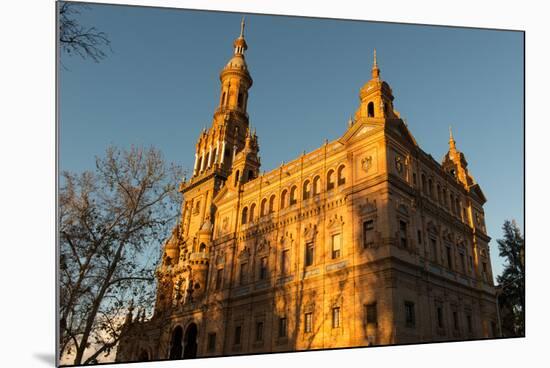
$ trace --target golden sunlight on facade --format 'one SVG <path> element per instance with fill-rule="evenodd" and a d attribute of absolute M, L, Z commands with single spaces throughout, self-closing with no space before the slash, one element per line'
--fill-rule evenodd
<path fill-rule="evenodd" d="M 250 130 L 247 109 L 248 94 L 253 82 L 245 60 L 246 44 L 243 21 L 240 35 L 234 42 L 234 54 L 220 73 L 220 99 L 210 128 L 201 132 L 196 145 L 193 176 L 179 186 L 184 199 L 179 222 L 166 242 L 157 272 L 158 288 L 154 314 L 149 321 L 140 311 L 135 317 L 129 310 L 117 354 L 117 361 L 138 361 L 393 344 L 473 339 L 497 336 L 497 312 L 483 207 L 486 200 L 480 187 L 469 172 L 464 154 L 459 151 L 451 133 L 448 152 L 440 164 L 420 148 L 394 106 L 394 98 L 390 86 L 382 80 L 375 52 L 371 79 L 359 90 L 360 104 L 342 136 L 267 173 L 261 175 L 258 136 Z"/>

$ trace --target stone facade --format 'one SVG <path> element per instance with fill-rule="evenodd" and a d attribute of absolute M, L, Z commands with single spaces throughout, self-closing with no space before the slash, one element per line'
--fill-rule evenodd
<path fill-rule="evenodd" d="M 475 339 L 497 336 L 497 316 L 489 250 L 483 211 L 485 196 L 468 171 L 465 157 L 457 148 L 451 133 L 448 151 L 441 164 L 421 149 L 394 107 L 394 98 L 390 86 L 381 80 L 375 54 L 371 80 L 360 89 L 360 105 L 341 137 L 270 172 L 261 175 L 258 139 L 248 126 L 247 101 L 252 82 L 244 56 L 247 47 L 243 22 L 240 36 L 234 41 L 234 54 L 220 74 L 221 88 L 219 105 L 214 114 L 211 128 L 202 132 L 197 143 L 193 176 L 179 186 L 184 199 L 180 221 L 165 244 L 161 263 L 158 267 L 158 293 L 153 317 L 146 321 L 142 315 L 134 319 L 130 311 L 118 349 L 117 361 L 187 358 L 360 346 Z"/>

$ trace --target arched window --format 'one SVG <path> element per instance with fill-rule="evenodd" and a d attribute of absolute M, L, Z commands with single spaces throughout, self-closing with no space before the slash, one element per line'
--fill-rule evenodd
<path fill-rule="evenodd" d="M 257 204 L 253 203 L 250 208 L 250 218 L 249 216 L 250 222 L 254 221 L 255 217 L 255 213 L 256 205 Z"/>
<path fill-rule="evenodd" d="M 445 188 L 442 190 L 443 202 L 446 208 L 448 208 L 448 202 L 447 191 Z"/>
<path fill-rule="evenodd" d="M 442 202 L 441 193 L 441 188 L 439 184 L 437 184 L 437 200 L 440 204 Z"/>
<path fill-rule="evenodd" d="M 374 117 L 374 104 L 373 102 L 369 102 L 367 108 L 367 113 L 368 117 Z"/>
<path fill-rule="evenodd" d="M 209 162 L 210 153 L 209 152 L 206 154 L 205 163 L 205 167 L 207 167 Z"/>
<path fill-rule="evenodd" d="M 315 196 L 320 194 L 321 188 L 321 180 L 319 176 L 316 176 L 313 181 L 313 195 Z"/>
<path fill-rule="evenodd" d="M 291 188 L 290 195 L 290 204 L 291 206 L 297 203 L 297 188 L 298 187 L 294 186 Z"/>
<path fill-rule="evenodd" d="M 223 92 L 222 97 L 221 105 L 224 106 L 226 102 L 226 92 Z"/>
<path fill-rule="evenodd" d="M 206 245 L 203 243 L 201 243 L 199 247 L 199 252 L 205 252 L 206 250 Z"/>
<path fill-rule="evenodd" d="M 303 183 L 303 192 L 302 199 L 305 200 L 309 198 L 311 194 L 311 187 L 310 182 L 311 181 L 307 180 Z"/>
<path fill-rule="evenodd" d="M 346 180 L 345 175 L 345 166 L 343 165 L 338 168 L 338 186 L 345 184 Z"/>
<path fill-rule="evenodd" d="M 254 174 L 253 170 L 249 170 L 248 173 L 248 181 L 253 180 L 254 178 Z"/>
<path fill-rule="evenodd" d="M 334 169 L 333 171 L 332 169 L 328 171 L 327 176 L 327 191 L 332 190 L 335 186 Z"/>
<path fill-rule="evenodd" d="M 246 207 L 244 207 L 242 211 L 242 217 L 241 221 L 242 225 L 246 224 L 248 219 L 248 208 Z"/>
<path fill-rule="evenodd" d="M 281 193 L 280 208 L 281 209 L 285 208 L 287 200 L 287 193 L 288 193 L 286 189 Z"/>
<path fill-rule="evenodd" d="M 270 197 L 269 204 L 269 213 L 273 213 L 275 210 L 275 195 L 273 195 Z"/>
<path fill-rule="evenodd" d="M 235 175 L 235 179 L 234 186 L 236 187 L 238 185 L 240 172 L 241 171 L 237 170 Z"/>
<path fill-rule="evenodd" d="M 267 210 L 266 206 L 267 202 L 267 200 L 265 197 L 261 202 L 260 212 L 260 216 L 263 216 L 267 214 L 266 210 Z"/>
<path fill-rule="evenodd" d="M 433 183 L 431 178 L 429 179 L 428 180 L 428 193 L 429 197 L 433 198 Z"/>

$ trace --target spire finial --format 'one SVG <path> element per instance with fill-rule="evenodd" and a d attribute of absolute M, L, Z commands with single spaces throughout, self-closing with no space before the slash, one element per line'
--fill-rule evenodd
<path fill-rule="evenodd" d="M 372 77 L 373 79 L 378 80 L 379 80 L 380 70 L 378 66 L 377 61 L 376 49 L 374 49 L 373 58 Z"/>
<path fill-rule="evenodd" d="M 452 131 L 451 125 L 449 125 L 449 144 L 450 148 L 454 149 L 456 147 L 455 145 L 455 141 L 453 136 Z"/>
<path fill-rule="evenodd" d="M 245 16 L 243 16 L 241 21 L 241 25 L 240 36 L 242 39 L 244 36 L 245 20 Z"/>

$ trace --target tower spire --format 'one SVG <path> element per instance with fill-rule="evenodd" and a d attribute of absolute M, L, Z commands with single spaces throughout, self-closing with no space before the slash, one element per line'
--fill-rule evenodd
<path fill-rule="evenodd" d="M 245 21 L 245 17 L 243 16 L 241 21 L 241 25 L 240 38 L 244 38 Z"/>
<path fill-rule="evenodd" d="M 452 129 L 450 125 L 449 127 L 449 145 L 450 149 L 455 150 L 456 148 L 456 143 L 453 136 L 452 131 Z"/>
<path fill-rule="evenodd" d="M 373 79 L 379 80 L 380 72 L 380 70 L 377 63 L 377 58 L 376 49 L 374 49 L 373 58 L 372 76 L 372 80 Z"/>
<path fill-rule="evenodd" d="M 240 32 L 239 36 L 234 42 L 234 55 L 243 55 L 247 48 L 247 45 L 244 37 L 245 23 L 245 18 L 244 15 L 241 21 Z"/>

